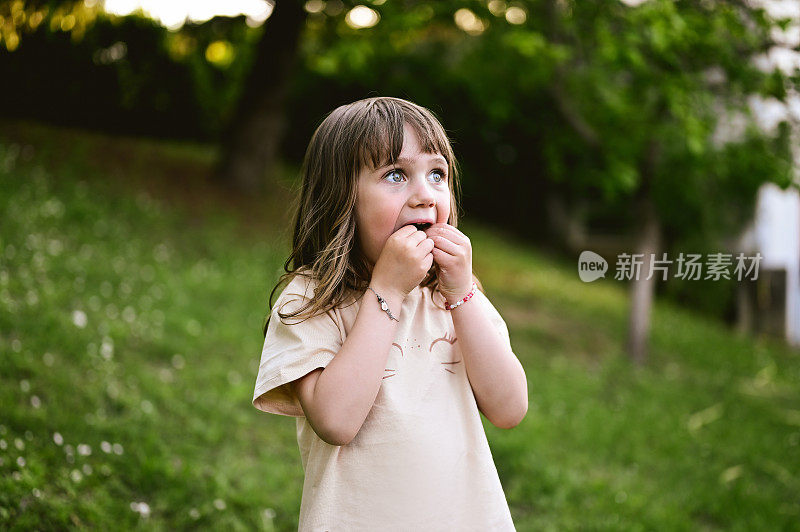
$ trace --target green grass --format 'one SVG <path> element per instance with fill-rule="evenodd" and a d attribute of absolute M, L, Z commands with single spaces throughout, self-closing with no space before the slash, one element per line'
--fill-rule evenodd
<path fill-rule="evenodd" d="M 288 249 L 285 216 L 280 207 L 285 190 L 237 209 L 211 193 L 199 177 L 213 161 L 213 151 L 204 146 L 105 137 L 73 131 L 6 124 L 0 138 L 0 522 L 2 529 L 169 529 L 296 530 L 303 476 L 292 419 L 259 413 L 250 404 L 263 339 L 260 330 L 268 298 Z M 738 337 L 720 324 L 663 303 L 655 306 L 650 358 L 646 367 L 633 367 L 622 354 L 627 308 L 626 293 L 612 282 L 580 283 L 574 263 L 546 256 L 487 227 L 467 222 L 461 227 L 472 239 L 475 268 L 488 294 L 509 325 L 513 347 L 527 369 L 530 397 L 528 416 L 515 430 L 501 430 L 483 422 L 518 530 L 800 530 L 800 361 L 796 353 L 775 342 Z M 153 183 L 176 180 L 178 192 Z M 187 203 L 178 199 L 190 189 L 195 196 Z"/>

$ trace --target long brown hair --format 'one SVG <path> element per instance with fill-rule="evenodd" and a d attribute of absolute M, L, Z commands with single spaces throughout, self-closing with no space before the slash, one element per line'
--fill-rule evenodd
<path fill-rule="evenodd" d="M 403 99 L 391 97 L 372 97 L 341 106 L 328 113 L 312 136 L 301 167 L 302 182 L 298 201 L 293 205 L 294 223 L 292 250 L 284 265 L 284 271 L 270 295 L 269 304 L 272 309 L 272 299 L 277 289 L 298 275 L 308 276 L 319 284 L 306 305 L 292 313 L 277 312 L 282 321 L 286 318 L 308 318 L 357 298 L 366 290 L 370 280 L 369 268 L 358 243 L 355 215 L 359 173 L 367 164 L 372 169 L 395 162 L 402 150 L 405 122 L 416 134 L 425 153 L 440 153 L 448 163 L 450 198 L 450 216 L 447 223 L 455 227 L 458 219 L 458 200 L 460 196 L 459 168 L 446 132 L 432 111 Z M 419 285 L 436 291 L 439 281 L 435 264 Z M 265 337 L 270 317 L 268 313 L 262 329 Z"/>

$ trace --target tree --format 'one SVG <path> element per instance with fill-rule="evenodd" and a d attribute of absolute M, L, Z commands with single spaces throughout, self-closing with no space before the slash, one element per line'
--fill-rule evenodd
<path fill-rule="evenodd" d="M 755 124 L 747 101 L 754 93 L 783 100 L 792 81 L 779 71 L 761 71 L 751 59 L 772 47 L 772 29 L 783 24 L 741 0 L 647 0 L 634 7 L 618 0 L 525 2 L 480 2 L 465 0 L 432 3 L 407 0 L 371 6 L 380 14 L 380 23 L 363 31 L 342 28 L 312 36 L 325 44 L 317 48 L 312 64 L 336 79 L 359 80 L 376 92 L 406 97 L 437 109 L 471 152 L 472 163 L 486 153 L 517 154 L 517 158 L 484 156 L 481 174 L 498 175 L 501 182 L 465 175 L 464 190 L 509 222 L 529 226 L 538 209 L 530 207 L 541 193 L 539 174 L 573 197 L 604 204 L 621 212 L 631 211 L 637 236 L 634 254 L 656 255 L 689 240 L 709 242 L 737 232 L 745 223 L 760 185 L 769 181 L 789 187 L 791 174 L 788 127 L 781 127 L 776 137 L 765 135 Z M 628 351 L 634 361 L 644 362 L 656 277 L 647 278 L 649 261 L 644 261 L 641 279 L 631 283 Z M 722 118 L 738 113 L 748 118 L 749 125 L 740 137 L 721 144 L 714 138 Z"/>
<path fill-rule="evenodd" d="M 264 24 L 263 35 L 258 43 L 253 65 L 245 83 L 237 109 L 222 138 L 222 153 L 215 174 L 217 180 L 241 191 L 250 192 L 262 191 L 264 187 L 264 175 L 272 173 L 285 124 L 284 105 L 288 83 L 293 72 L 300 34 L 304 26 L 306 15 L 300 0 L 279 0 L 275 5 L 272 13 Z"/>
<path fill-rule="evenodd" d="M 749 158 L 713 140 L 720 118 L 730 113 L 751 114 L 746 100 L 754 93 L 784 100 L 788 81 L 779 71 L 763 72 L 754 65 L 752 58 L 769 50 L 773 43 L 770 32 L 775 24 L 762 9 L 753 9 L 743 2 L 679 2 L 651 0 L 632 8 L 616 1 L 597 2 L 580 10 L 576 3 L 568 15 L 562 3 L 551 2 L 554 24 L 564 41 L 570 44 L 571 58 L 558 66 L 556 79 L 564 78 L 573 113 L 581 117 L 580 123 L 591 126 L 575 127 L 575 120 L 567 120 L 592 149 L 599 150 L 600 169 L 585 174 L 599 180 L 608 198 L 620 195 L 631 199 L 640 225 L 635 252 L 645 255 L 640 278 L 632 282 L 627 349 L 634 362 L 644 362 L 656 276 L 648 279 L 650 259 L 666 249 L 665 233 L 681 236 L 695 230 L 712 238 L 739 230 L 746 220 L 740 207 L 732 219 L 726 210 L 754 200 L 756 191 L 762 182 L 773 181 L 784 187 L 789 186 L 791 175 L 788 131 L 784 128 L 774 143 L 751 125 L 745 138 L 733 141 Z M 582 130 L 592 131 L 590 140 Z"/>

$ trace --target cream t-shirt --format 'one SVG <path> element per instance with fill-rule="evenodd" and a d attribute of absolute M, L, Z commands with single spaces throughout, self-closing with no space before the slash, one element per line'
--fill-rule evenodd
<path fill-rule="evenodd" d="M 298 530 L 331 532 L 369 530 L 401 531 L 502 531 L 515 530 L 468 378 L 449 310 L 444 310 L 442 296 L 437 292 L 433 301 L 431 289 L 416 287 L 404 301 L 397 328 L 377 397 L 359 432 L 348 445 L 337 446 L 326 443 L 312 430 L 289 383 L 317 368 L 324 368 L 335 356 L 355 322 L 362 299 L 303 321 L 287 319 L 292 325 L 283 324 L 276 313 L 298 310 L 314 293 L 314 282 L 297 275 L 284 289 L 272 309 L 256 381 L 253 406 L 265 412 L 296 417 L 297 437 L 305 473 Z M 484 306 L 496 328 L 485 334 L 498 334 L 511 346 L 505 322 L 479 289 L 467 304 Z"/>

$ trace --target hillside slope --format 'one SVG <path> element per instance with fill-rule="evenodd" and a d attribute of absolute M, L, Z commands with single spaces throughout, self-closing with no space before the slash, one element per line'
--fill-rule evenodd
<path fill-rule="evenodd" d="M 193 527 L 239 530 L 296 530 L 303 475 L 291 419 L 259 413 L 250 404 L 262 341 L 260 329 L 271 291 L 288 250 L 287 185 L 266 198 L 238 198 L 214 188 L 206 179 L 215 152 L 207 147 L 103 136 L 31 125 L 2 124 L 0 134 L 0 522 L 3 528 L 171 529 Z M 548 257 L 469 220 L 460 227 L 472 239 L 475 269 L 491 299 L 508 323 L 514 349 L 526 368 L 530 395 L 529 415 L 516 429 L 505 431 L 483 422 L 518 530 L 622 529 L 631 530 L 799 529 L 800 499 L 800 360 L 783 345 L 737 337 L 723 326 L 664 304 L 655 307 L 651 360 L 646 368 L 632 368 L 621 354 L 627 307 L 626 292 L 608 283 L 581 284 L 573 264 Z"/>

